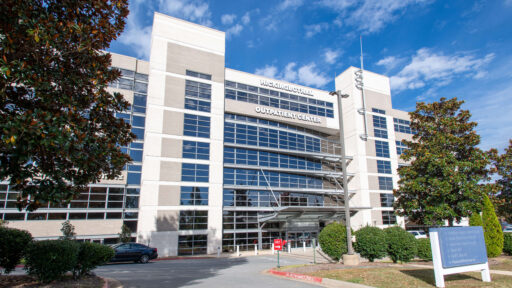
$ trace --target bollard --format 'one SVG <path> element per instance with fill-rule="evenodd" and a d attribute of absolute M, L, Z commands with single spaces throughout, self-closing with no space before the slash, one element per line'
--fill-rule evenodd
<path fill-rule="evenodd" d="M 217 257 L 219 258 L 220 257 L 221 249 L 220 247 L 217 247 Z"/>
<path fill-rule="evenodd" d="M 305 254 L 306 251 L 306 243 L 304 240 L 303 245 L 303 250 Z"/>
<path fill-rule="evenodd" d="M 258 255 L 257 244 L 256 245 L 255 243 L 254 248 L 255 255 Z"/>
<path fill-rule="evenodd" d="M 274 244 L 272 243 L 271 247 L 272 251 L 272 255 L 274 255 L 275 251 L 274 248 Z"/>
<path fill-rule="evenodd" d="M 289 242 L 287 243 L 288 247 L 288 253 L 291 253 L 291 246 Z"/>
<path fill-rule="evenodd" d="M 240 256 L 240 252 L 239 245 L 236 246 L 236 252 L 238 258 Z"/>
<path fill-rule="evenodd" d="M 314 264 L 316 264 L 316 243 L 315 239 L 312 239 L 313 255 Z"/>

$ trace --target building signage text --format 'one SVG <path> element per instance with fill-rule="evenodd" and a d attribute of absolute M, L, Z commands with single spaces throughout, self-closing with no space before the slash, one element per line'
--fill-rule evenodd
<path fill-rule="evenodd" d="M 312 90 L 308 90 L 303 88 L 296 87 L 286 84 L 284 84 L 268 80 L 260 80 L 260 85 L 268 87 L 273 88 L 284 90 L 289 92 L 296 93 L 304 95 L 313 96 Z"/>
<path fill-rule="evenodd" d="M 293 119 L 310 122 L 317 123 L 321 123 L 321 119 L 320 117 L 312 116 L 304 114 L 297 113 L 284 111 L 281 110 L 264 107 L 259 107 L 259 106 L 254 109 L 258 113 L 277 116 L 285 118 Z"/>

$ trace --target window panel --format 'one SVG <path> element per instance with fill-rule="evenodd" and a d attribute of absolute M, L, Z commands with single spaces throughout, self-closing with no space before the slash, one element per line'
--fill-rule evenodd
<path fill-rule="evenodd" d="M 198 187 L 186 186 L 182 186 L 181 188 L 180 199 L 180 205 L 208 205 L 208 187 Z"/>
<path fill-rule="evenodd" d="M 383 157 L 388 158 L 390 157 L 389 150 L 389 146 L 388 142 L 387 142 L 376 140 L 375 142 L 376 152 L 376 156 L 379 157 Z"/>
<path fill-rule="evenodd" d="M 393 207 L 394 198 L 393 194 L 383 193 L 380 194 L 381 207 Z"/>
<path fill-rule="evenodd" d="M 391 174 L 392 174 L 391 167 L 391 163 L 390 161 L 378 160 L 377 159 L 377 163 L 378 173 Z"/>
<path fill-rule="evenodd" d="M 386 177 L 380 176 L 378 177 L 379 185 L 379 189 L 382 190 L 393 190 L 393 182 L 391 177 Z"/>

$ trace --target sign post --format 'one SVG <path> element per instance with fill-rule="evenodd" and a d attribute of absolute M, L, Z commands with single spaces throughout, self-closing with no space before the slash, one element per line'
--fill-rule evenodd
<path fill-rule="evenodd" d="M 491 281 L 484 237 L 482 227 L 478 226 L 460 227 L 431 228 L 429 233 L 432 251 L 435 278 L 437 287 L 445 287 L 444 279 L 444 275 L 473 271 L 480 271 L 482 276 L 482 281 L 487 282 Z"/>
<path fill-rule="evenodd" d="M 277 252 L 277 268 L 280 268 L 279 257 L 279 253 L 282 249 L 282 242 L 284 242 L 280 239 L 274 239 L 274 250 L 278 251 Z"/>

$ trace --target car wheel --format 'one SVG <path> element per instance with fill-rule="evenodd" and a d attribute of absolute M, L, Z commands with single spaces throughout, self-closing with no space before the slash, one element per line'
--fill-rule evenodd
<path fill-rule="evenodd" d="M 139 262 L 144 264 L 149 262 L 149 256 L 147 255 L 142 255 L 139 260 Z"/>

